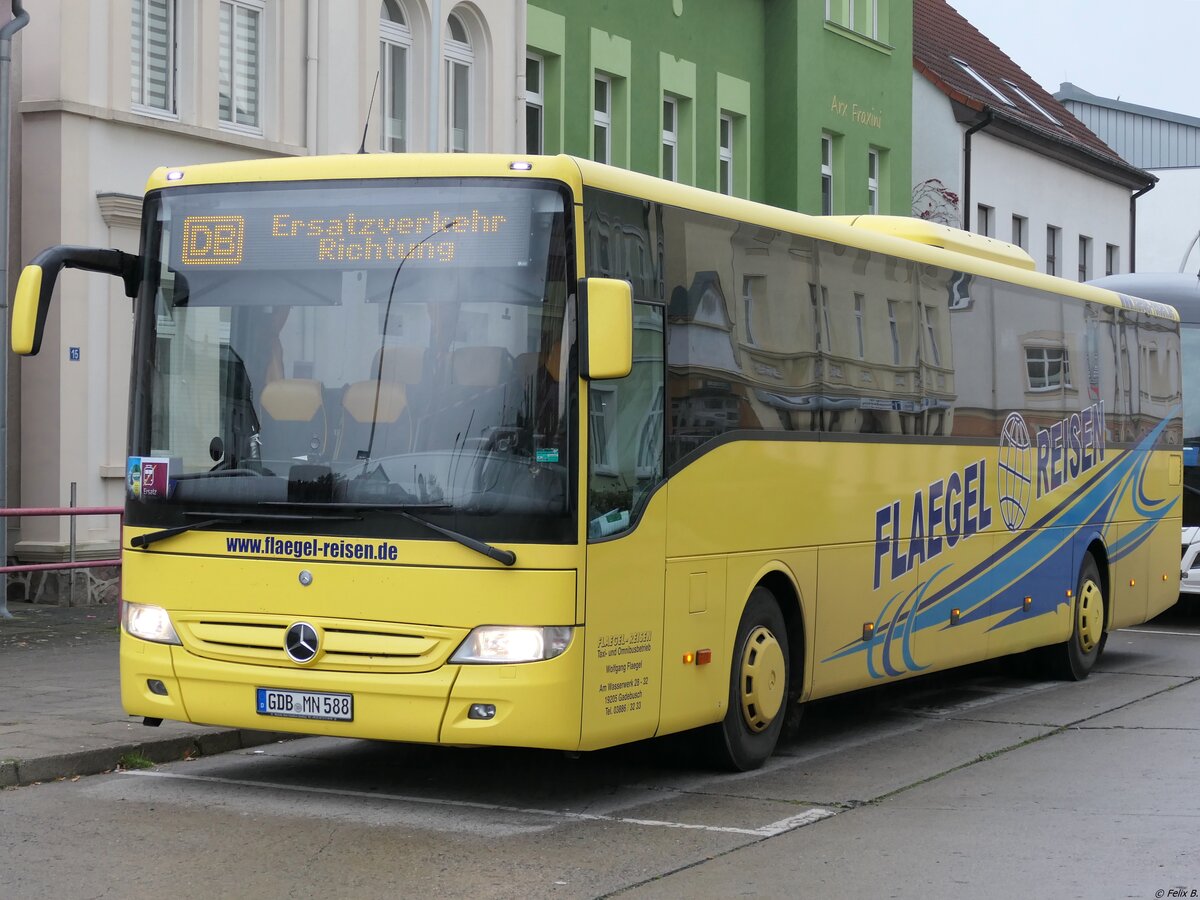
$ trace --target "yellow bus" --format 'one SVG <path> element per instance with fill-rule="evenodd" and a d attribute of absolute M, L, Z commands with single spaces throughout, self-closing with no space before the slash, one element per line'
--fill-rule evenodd
<path fill-rule="evenodd" d="M 124 709 L 141 718 L 410 742 L 590 750 L 695 728 L 726 767 L 752 769 L 772 754 L 786 720 L 810 700 L 988 658 L 1027 652 L 1065 678 L 1086 677 L 1110 630 L 1148 619 L 1177 597 L 1181 439 L 1178 317 L 1171 307 L 1037 274 L 1029 257 L 1013 246 L 908 218 L 812 218 L 569 157 L 377 154 L 160 168 L 148 179 L 140 255 L 64 246 L 45 251 L 23 272 L 14 303 L 13 350 L 37 352 L 57 272 L 66 265 L 120 276 L 135 302 L 120 663 Z"/>

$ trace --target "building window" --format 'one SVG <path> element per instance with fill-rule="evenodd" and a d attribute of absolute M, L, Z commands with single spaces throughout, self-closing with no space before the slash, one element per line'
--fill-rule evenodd
<path fill-rule="evenodd" d="M 1091 263 L 1092 247 L 1092 239 L 1086 236 L 1080 235 L 1078 245 L 1078 281 L 1083 282 L 1090 280 L 1092 269 Z"/>
<path fill-rule="evenodd" d="M 937 307 L 927 304 L 924 308 L 926 334 L 932 363 L 937 366 L 941 366 L 942 362 L 937 337 Z"/>
<path fill-rule="evenodd" d="M 674 97 L 664 96 L 663 101 L 662 150 L 662 177 L 672 181 L 678 181 L 678 102 Z"/>
<path fill-rule="evenodd" d="M 384 117 L 384 125 L 381 135 L 381 150 L 401 153 L 407 149 L 408 129 L 407 113 L 408 109 L 409 64 L 412 46 L 412 35 L 399 3 L 395 0 L 382 0 L 380 18 L 380 76 L 383 87 L 381 105 Z"/>
<path fill-rule="evenodd" d="M 1012 222 L 1011 242 L 1022 249 L 1028 249 L 1027 241 L 1028 239 L 1028 221 L 1026 217 L 1012 215 Z"/>
<path fill-rule="evenodd" d="M 1005 85 L 1030 106 L 1053 124 L 1061 127 L 1061 122 L 1039 104 L 1022 89 L 1010 80 L 1004 79 Z"/>
<path fill-rule="evenodd" d="M 951 57 L 952 61 L 966 74 L 984 88 L 995 98 L 1007 106 L 1011 107 L 1016 105 L 1010 99 L 971 67 L 967 62 L 955 57 Z"/>
<path fill-rule="evenodd" d="M 897 309 L 898 301 L 888 299 L 887 303 L 888 311 L 889 328 L 893 349 L 893 365 L 900 365 L 901 359 L 901 354 L 899 332 L 897 316 Z"/>
<path fill-rule="evenodd" d="M 134 106 L 169 114 L 175 114 L 175 0 L 134 0 L 132 10 L 131 54 L 132 58 L 132 102 Z"/>
<path fill-rule="evenodd" d="M 821 141 L 821 215 L 832 215 L 833 211 L 833 137 L 828 134 L 822 134 Z"/>
<path fill-rule="evenodd" d="M 257 132 L 261 130 L 260 108 L 262 52 L 262 6 L 249 0 L 222 0 L 219 12 L 219 118 L 223 123 Z"/>
<path fill-rule="evenodd" d="M 762 286 L 766 279 L 761 276 L 744 276 L 742 296 L 743 302 L 743 317 L 745 333 L 745 340 L 747 344 L 756 344 L 753 329 L 754 301 L 755 295 L 762 296 Z"/>
<path fill-rule="evenodd" d="M 733 116 L 726 114 L 722 114 L 719 121 L 718 174 L 718 189 L 722 194 L 733 195 Z"/>
<path fill-rule="evenodd" d="M 617 447 L 616 443 L 617 403 L 617 387 L 609 385 L 592 385 L 589 394 L 589 416 L 590 446 L 592 454 L 591 468 L 594 473 L 612 475 L 617 474 Z"/>
<path fill-rule="evenodd" d="M 542 154 L 544 150 L 544 76 L 545 66 L 543 57 L 533 54 L 527 54 L 526 61 L 526 141 L 525 152 L 531 154 Z"/>
<path fill-rule="evenodd" d="M 1059 260 L 1061 253 L 1061 229 L 1052 225 L 1048 225 L 1046 235 L 1046 274 L 1053 275 L 1059 275 Z"/>
<path fill-rule="evenodd" d="M 612 82 L 609 76 L 597 74 L 594 79 L 593 130 L 593 160 L 611 165 L 612 106 Z"/>
<path fill-rule="evenodd" d="M 468 33 L 460 17 L 452 12 L 447 20 L 450 36 L 445 43 L 444 52 L 446 60 L 447 124 L 448 129 L 447 146 L 450 152 L 467 152 L 471 147 L 471 79 L 475 57 Z"/>
<path fill-rule="evenodd" d="M 976 226 L 976 233 L 985 236 L 994 236 L 994 208 L 982 204 L 977 205 Z"/>
<path fill-rule="evenodd" d="M 877 214 L 879 210 L 879 185 L 880 155 L 878 150 L 868 150 L 868 157 L 867 193 L 868 197 L 867 210 L 868 214 Z"/>
<path fill-rule="evenodd" d="M 879 0 L 826 0 L 825 9 L 826 20 L 876 40 L 880 40 Z"/>
<path fill-rule="evenodd" d="M 1066 349 L 1062 347 L 1026 347 L 1025 352 L 1029 387 L 1030 391 L 1049 391 L 1071 386 L 1069 361 Z"/>
<path fill-rule="evenodd" d="M 1105 275 L 1119 274 L 1120 270 L 1120 253 L 1118 245 L 1106 244 L 1105 265 Z"/>
<path fill-rule="evenodd" d="M 857 354 L 859 359 L 865 359 L 864 311 L 865 296 L 860 293 L 854 293 L 854 303 L 855 319 L 857 339 Z"/>

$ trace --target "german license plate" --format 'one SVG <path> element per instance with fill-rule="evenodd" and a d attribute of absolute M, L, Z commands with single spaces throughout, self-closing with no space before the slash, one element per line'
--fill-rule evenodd
<path fill-rule="evenodd" d="M 300 691 L 264 688 L 256 688 L 257 696 L 256 708 L 259 715 L 324 720 L 353 721 L 353 694 Z"/>

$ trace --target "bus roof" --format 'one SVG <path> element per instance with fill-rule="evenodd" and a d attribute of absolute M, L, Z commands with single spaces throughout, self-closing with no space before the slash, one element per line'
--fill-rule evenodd
<path fill-rule="evenodd" d="M 1107 289 L 1175 306 L 1182 323 L 1200 324 L 1200 273 L 1177 273 L 1131 273 L 1107 276 L 1088 283 Z"/>
<path fill-rule="evenodd" d="M 1084 284 L 1035 272 L 1030 257 L 1014 245 L 908 217 L 874 216 L 814 216 L 712 192 L 580 158 L 563 155 L 545 157 L 497 154 L 464 154 L 370 153 L 264 159 L 157 168 L 147 181 L 147 191 L 185 186 L 318 180 L 435 177 L 504 177 L 560 180 L 576 191 L 585 185 L 746 222 L 769 228 L 873 251 L 1117 307 L 1129 307 L 1129 301 L 1104 285 Z M 1175 320 L 1174 309 L 1138 303 L 1140 311 Z"/>

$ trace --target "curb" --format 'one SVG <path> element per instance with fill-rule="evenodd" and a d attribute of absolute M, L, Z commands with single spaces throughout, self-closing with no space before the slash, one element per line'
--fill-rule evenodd
<path fill-rule="evenodd" d="M 102 774 L 120 768 L 122 759 L 135 753 L 155 763 L 164 763 L 244 749 L 296 738 L 295 734 L 238 729 L 226 729 L 203 734 L 132 743 L 28 759 L 0 759 L 0 789 L 79 776 Z"/>

